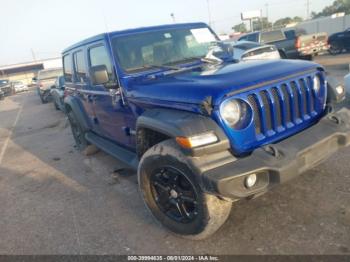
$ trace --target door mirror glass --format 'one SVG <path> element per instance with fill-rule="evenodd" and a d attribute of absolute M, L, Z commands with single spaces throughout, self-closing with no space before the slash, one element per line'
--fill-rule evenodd
<path fill-rule="evenodd" d="M 100 85 L 105 84 L 109 82 L 109 78 L 107 68 L 105 65 L 99 65 L 97 66 L 92 66 L 89 71 L 91 79 L 93 85 Z"/>

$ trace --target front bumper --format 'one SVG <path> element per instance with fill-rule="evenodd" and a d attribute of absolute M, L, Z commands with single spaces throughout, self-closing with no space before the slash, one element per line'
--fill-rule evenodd
<path fill-rule="evenodd" d="M 253 197 L 261 194 L 265 192 L 273 186 L 283 183 L 299 175 L 323 161 L 341 148 L 348 146 L 350 143 L 350 110 L 346 108 L 342 108 L 341 110 L 327 115 L 316 124 L 301 132 L 278 143 L 267 146 L 256 150 L 250 155 L 239 159 L 232 156 L 230 161 L 225 158 L 226 163 L 204 171 L 201 177 L 203 190 L 227 198 L 235 200 L 240 198 Z M 248 189 L 244 185 L 245 178 L 249 175 L 254 173 L 258 176 L 257 182 L 253 187 Z"/>

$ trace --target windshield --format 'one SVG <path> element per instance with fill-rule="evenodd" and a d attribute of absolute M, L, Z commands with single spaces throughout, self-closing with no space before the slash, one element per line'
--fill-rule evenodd
<path fill-rule="evenodd" d="M 41 80 L 46 79 L 57 78 L 58 76 L 63 74 L 62 69 L 54 69 L 56 70 L 51 70 L 39 71 L 38 78 L 39 79 Z"/>
<path fill-rule="evenodd" d="M 205 57 L 209 50 L 210 43 L 218 40 L 216 36 L 206 27 L 201 28 L 169 29 L 138 33 L 130 35 L 117 37 L 112 40 L 113 50 L 116 57 L 120 65 L 125 72 L 130 73 L 146 70 L 158 66 L 174 65 Z"/>

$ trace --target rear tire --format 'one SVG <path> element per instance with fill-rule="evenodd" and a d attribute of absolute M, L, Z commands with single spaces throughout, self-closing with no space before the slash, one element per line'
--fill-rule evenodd
<path fill-rule="evenodd" d="M 331 55 L 337 55 L 341 53 L 343 48 L 338 44 L 334 42 L 332 43 L 330 43 L 330 45 L 329 50 L 328 50 Z"/>
<path fill-rule="evenodd" d="M 152 214 L 166 229 L 175 234 L 182 237 L 197 240 L 206 238 L 214 233 L 222 226 L 229 216 L 232 204 L 231 202 L 222 200 L 215 196 L 206 193 L 202 191 L 199 185 L 198 178 L 186 159 L 177 148 L 177 144 L 172 140 L 166 140 L 150 148 L 142 157 L 139 165 L 138 172 L 139 187 L 146 205 Z"/>
<path fill-rule="evenodd" d="M 61 110 L 60 109 L 55 99 L 54 102 L 54 106 L 57 111 Z"/>
<path fill-rule="evenodd" d="M 287 57 L 284 51 L 280 50 L 278 50 L 278 51 L 280 55 L 281 59 L 287 59 Z"/>
<path fill-rule="evenodd" d="M 85 150 L 88 146 L 89 144 L 87 140 L 85 138 L 85 133 L 79 123 L 73 111 L 71 110 L 67 112 L 68 120 L 69 120 L 72 132 L 77 148 L 81 151 Z"/>

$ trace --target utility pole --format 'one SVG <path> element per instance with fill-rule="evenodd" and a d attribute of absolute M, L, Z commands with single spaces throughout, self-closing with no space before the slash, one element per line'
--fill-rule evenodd
<path fill-rule="evenodd" d="M 171 13 L 170 15 L 173 21 L 173 23 L 176 23 L 176 21 L 174 13 Z"/>
<path fill-rule="evenodd" d="M 209 21 L 209 26 L 211 26 L 211 17 L 210 6 L 210 2 L 211 1 L 207 0 L 208 15 Z"/>
<path fill-rule="evenodd" d="M 33 61 L 36 61 L 36 58 L 35 53 L 33 49 L 34 48 L 29 49 L 31 50 L 31 54 L 32 54 Z"/>
<path fill-rule="evenodd" d="M 306 6 L 307 12 L 306 19 L 307 21 L 310 17 L 310 0 L 305 0 L 307 1 Z"/>
<path fill-rule="evenodd" d="M 269 29 L 269 24 L 268 26 L 269 20 L 269 14 L 268 10 L 269 4 L 267 3 L 265 4 L 266 10 L 266 15 L 267 25 L 267 29 Z"/>

